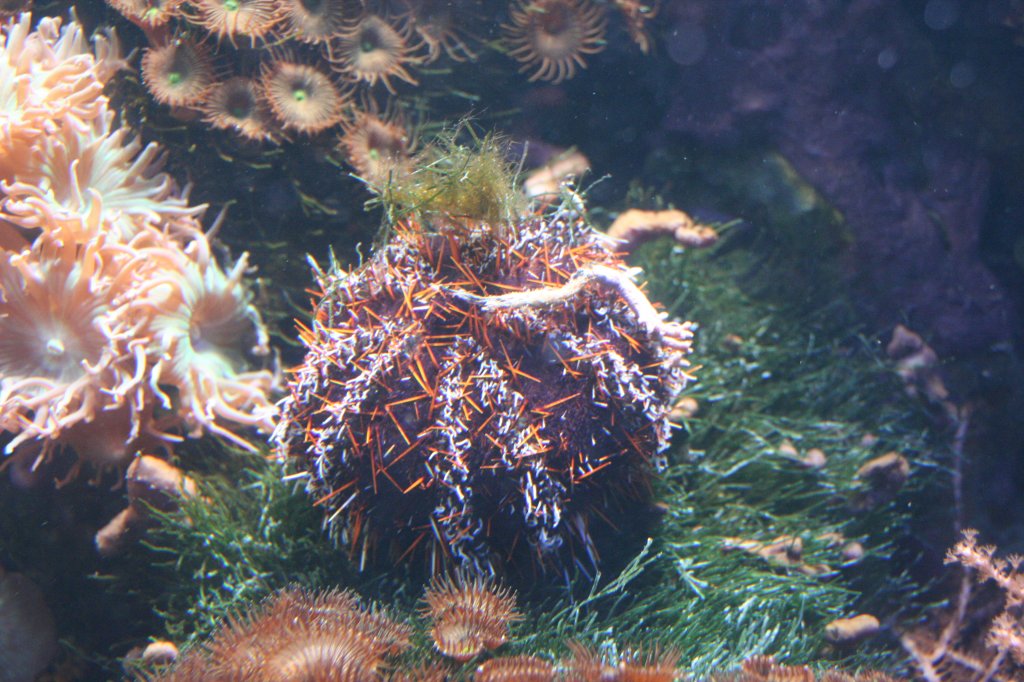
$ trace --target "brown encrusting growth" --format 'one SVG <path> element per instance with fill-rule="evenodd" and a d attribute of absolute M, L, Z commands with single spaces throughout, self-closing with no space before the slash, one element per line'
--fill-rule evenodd
<path fill-rule="evenodd" d="M 180 656 L 173 667 L 153 681 L 170 682 L 180 680 L 199 682 L 230 680 L 244 680 L 254 682 L 280 682 L 284 680 L 302 680 L 310 682 L 345 681 L 360 682 L 381 679 L 386 658 L 409 647 L 409 630 L 407 626 L 392 621 L 381 613 L 364 608 L 353 593 L 338 590 L 316 593 L 298 589 L 289 589 L 276 594 L 253 612 L 230 620 L 221 626 L 209 642 Z"/>
<path fill-rule="evenodd" d="M 467 679 L 468 668 L 444 664 L 422 649 L 412 650 L 412 626 L 394 621 L 377 607 L 364 607 L 353 592 L 337 590 L 314 592 L 293 588 L 280 591 L 246 614 L 227 619 L 209 640 L 180 654 L 171 642 L 161 642 L 150 655 L 174 663 L 158 674 L 140 673 L 145 682 L 372 682 L 386 679 L 396 682 L 438 682 Z M 681 654 L 673 647 L 621 648 L 611 641 L 597 649 L 578 642 L 541 641 L 543 649 L 569 648 L 569 656 L 558 659 L 543 654 L 487 657 L 476 665 L 471 679 L 476 682 L 678 682 L 695 679 L 711 682 L 895 682 L 889 675 L 871 670 L 852 675 L 833 668 L 816 671 L 810 667 L 779 664 L 772 656 L 758 655 L 744 660 L 737 669 L 716 672 L 696 678 L 680 666 Z M 476 619 L 460 617 L 461 627 L 478 645 L 491 636 L 505 642 L 508 623 L 519 618 L 511 591 L 480 578 L 457 574 L 455 578 L 434 578 L 426 593 L 423 615 L 431 620 L 435 637 L 439 623 L 461 609 L 479 614 Z M 478 646 L 449 654 L 438 644 L 442 654 L 463 664 L 496 645 Z"/>
<path fill-rule="evenodd" d="M 198 493 L 196 483 L 179 469 L 166 461 L 150 455 L 140 455 L 129 466 L 125 475 L 125 482 L 130 504 L 95 534 L 95 542 L 98 552 L 104 556 L 112 556 L 123 550 L 128 542 L 136 538 L 147 528 L 153 525 L 152 510 L 168 513 L 178 510 L 182 499 L 195 497 Z"/>
<path fill-rule="evenodd" d="M 495 649 L 507 641 L 509 624 L 522 618 L 516 610 L 515 597 L 509 589 L 498 586 L 486 579 L 459 574 L 454 578 L 434 578 L 424 596 L 427 605 L 425 612 L 432 621 L 431 635 L 436 649 L 443 655 L 461 662 L 470 660 L 483 652 Z"/>
<path fill-rule="evenodd" d="M 489 97 L 479 84 L 509 75 L 492 70 L 493 60 L 483 58 L 479 68 L 471 64 L 489 53 L 507 56 L 502 69 L 527 75 L 513 79 L 560 83 L 581 73 L 592 55 L 604 50 L 608 23 L 614 23 L 610 36 L 624 43 L 627 32 L 645 53 L 650 47 L 650 20 L 658 15 L 658 0 L 105 0 L 106 4 L 142 30 L 148 42 L 143 67 L 147 85 L 155 101 L 175 108 L 170 114 L 179 122 L 232 131 L 245 140 L 280 145 L 303 142 L 304 125 L 280 128 L 288 118 L 279 113 L 276 129 L 260 111 L 271 106 L 262 91 L 255 102 L 242 84 L 261 75 L 282 59 L 300 62 L 320 72 L 332 73 L 348 109 L 350 100 L 367 101 L 386 91 L 423 122 L 459 100 L 482 103 Z M 564 175 L 552 175 L 543 187 L 528 188 L 543 194 L 540 203 L 555 199 Z M 10 13 L 30 0 L 7 0 Z M 335 116 L 326 128 L 339 125 L 343 117 Z M 319 147 L 317 158 L 330 151 Z M 10 237 L 0 232 L 0 244 Z"/>
<path fill-rule="evenodd" d="M 526 195 L 532 199 L 542 204 L 551 204 L 557 202 L 568 183 L 575 183 L 592 168 L 589 159 L 578 150 L 569 150 L 530 172 L 523 182 L 523 188 Z"/>
<path fill-rule="evenodd" d="M 856 477 L 862 484 L 853 494 L 850 501 L 851 508 L 857 511 L 865 511 L 892 502 L 910 476 L 911 466 L 906 457 L 897 452 L 888 452 L 870 460 L 861 466 L 856 473 Z"/>
<path fill-rule="evenodd" d="M 592 531 L 609 527 L 650 498 L 650 477 L 666 465 L 662 455 L 670 436 L 669 410 L 686 382 L 691 326 L 665 319 L 630 278 L 635 274 L 607 249 L 604 238 L 576 217 L 559 213 L 550 218 L 529 218 L 511 226 L 443 226 L 435 232 L 414 224 L 398 225 L 393 238 L 355 272 L 318 273 L 321 289 L 312 326 L 300 330 L 308 351 L 304 363 L 294 370 L 274 439 L 280 456 L 293 460 L 306 474 L 308 489 L 327 517 L 331 534 L 364 564 L 373 557 L 425 557 L 433 570 L 455 564 L 477 574 L 495 574 L 513 567 L 563 573 L 575 565 L 590 569 L 600 560 Z"/>
<path fill-rule="evenodd" d="M 545 80 L 556 84 L 573 77 L 578 68 L 586 68 L 585 56 L 595 54 L 604 49 L 606 22 L 603 9 L 587 0 L 522 0 L 509 10 L 512 23 L 503 26 L 510 55 L 522 64 L 520 72 L 533 71 L 529 81 Z"/>
<path fill-rule="evenodd" d="M 278 112 L 278 126 L 266 125 L 259 109 L 271 106 L 262 90 L 255 103 L 241 84 L 264 74 L 281 60 L 296 61 L 318 71 L 333 74 L 346 108 L 350 100 L 370 101 L 384 89 L 392 96 L 407 98 L 401 105 L 417 112 L 417 120 L 428 120 L 437 103 L 447 108 L 454 98 L 482 102 L 483 93 L 474 92 L 480 79 L 504 78 L 500 73 L 483 72 L 469 64 L 488 52 L 511 56 L 504 68 L 527 74 L 530 81 L 564 82 L 585 69 L 589 56 L 604 50 L 608 20 L 618 24 L 620 41 L 627 31 L 645 51 L 650 47 L 645 25 L 656 13 L 657 5 L 638 0 L 106 0 L 107 4 L 145 32 L 147 84 L 156 102 L 173 106 L 172 116 L 180 121 L 233 131 L 245 140 L 287 145 L 302 140 L 303 126 L 280 129 L 288 117 Z M 563 176 L 555 175 L 541 193 L 556 196 Z M 246 103 L 228 107 L 227 96 Z M 335 116 L 326 128 L 339 125 L 343 117 Z M 454 67 L 470 77 L 448 75 Z M 491 61 L 484 59 L 480 68 L 489 70 Z M 202 65 L 201 79 L 192 74 Z M 203 56 L 205 65 L 191 63 Z"/>
<path fill-rule="evenodd" d="M 662 236 L 671 236 L 679 245 L 689 248 L 700 248 L 710 246 L 717 243 L 719 236 L 714 228 L 696 222 L 686 213 L 676 209 L 656 211 L 629 209 L 620 214 L 613 222 L 606 234 L 617 242 L 616 250 L 626 252 L 632 251 L 641 244 Z"/>

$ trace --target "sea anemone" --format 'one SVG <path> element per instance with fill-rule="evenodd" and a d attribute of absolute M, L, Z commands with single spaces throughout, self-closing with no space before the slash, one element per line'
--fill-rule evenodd
<path fill-rule="evenodd" d="M 247 255 L 243 254 L 228 272 L 222 271 L 209 252 L 209 246 L 200 235 L 185 250 L 161 245 L 137 249 L 145 291 L 136 298 L 134 305 L 148 310 L 151 316 L 146 332 L 159 353 L 149 381 L 154 386 L 172 386 L 175 390 L 177 402 L 161 387 L 157 392 L 165 408 L 173 409 L 176 404 L 191 436 L 199 436 L 205 430 L 219 435 L 246 449 L 254 449 L 251 444 L 225 427 L 224 422 L 266 430 L 273 427 L 275 410 L 267 397 L 274 383 L 272 371 L 249 369 L 252 365 L 266 360 L 269 354 L 267 332 L 242 280 L 248 268 Z"/>
<path fill-rule="evenodd" d="M 376 612 L 363 608 L 352 593 L 340 591 L 313 593 L 298 589 L 289 589 L 276 594 L 252 613 L 227 621 L 201 649 L 194 649 L 180 658 L 169 672 L 153 681 L 187 680 L 202 682 L 209 680 L 251 680 L 255 682 L 352 680 L 367 681 L 381 679 L 380 672 L 387 656 L 401 652 L 409 646 L 409 629 Z"/>
<path fill-rule="evenodd" d="M 198 220 L 206 207 L 191 205 L 164 168 L 158 145 L 145 145 L 126 128 L 116 128 L 101 87 L 119 62 L 115 40 L 98 40 L 91 54 L 80 26 L 44 19 L 33 34 L 27 17 L 5 27 L 0 70 L 19 80 L 6 123 L 31 121 L 30 127 L 6 128 L 0 138 L 0 165 L 8 172 L 0 183 L 0 425 L 12 469 L 30 478 L 57 448 L 76 451 L 68 478 L 85 462 L 98 472 L 123 467 L 139 448 L 158 448 L 180 439 L 175 430 L 226 432 L 221 422 L 271 428 L 274 409 L 266 395 L 274 376 L 269 371 L 249 371 L 244 354 L 268 355 L 266 334 L 241 281 L 246 267 L 244 257 L 229 274 L 217 268 Z M 26 98 L 20 88 L 38 81 L 40 92 Z M 229 343 L 245 343 L 248 336 L 250 346 L 241 351 Z"/>
<path fill-rule="evenodd" d="M 286 34 L 288 38 L 314 44 L 324 44 L 344 29 L 351 6 L 359 4 L 351 0 L 280 0 L 280 10 L 286 21 Z"/>
<path fill-rule="evenodd" d="M 19 227 L 0 217 L 0 252 L 5 251 L 21 251 L 31 243 L 33 235 L 31 230 L 26 230 Z"/>
<path fill-rule="evenodd" d="M 17 447 L 8 461 L 12 480 L 27 488 L 45 477 L 51 477 L 58 487 L 77 478 L 83 470 L 90 473 L 90 483 L 99 484 L 104 480 L 121 481 L 126 468 L 141 450 L 171 452 L 171 444 L 182 439 L 168 430 L 175 426 L 174 416 L 155 418 L 153 408 L 156 402 L 142 382 L 135 385 L 127 384 L 128 389 L 134 389 L 130 401 L 106 406 L 91 419 L 77 422 L 64 429 L 55 438 L 23 443 Z M 51 458 L 51 454 L 65 452 L 73 454 L 70 458 Z M 138 368 L 145 367 L 140 361 Z"/>
<path fill-rule="evenodd" d="M 381 117 L 370 111 L 355 110 L 351 117 L 342 122 L 344 133 L 339 142 L 339 148 L 343 151 L 348 162 L 364 180 L 374 187 L 380 188 L 391 180 L 403 177 L 412 170 L 410 133 L 398 117 Z"/>
<path fill-rule="evenodd" d="M 578 67 L 586 68 L 585 56 L 603 51 L 606 22 L 603 9 L 586 0 L 520 0 L 518 6 L 510 8 L 511 24 L 502 26 L 510 48 L 509 54 L 523 65 L 519 72 L 534 71 L 529 81 L 546 80 L 556 84 L 574 76 Z"/>
<path fill-rule="evenodd" d="M 177 39 L 162 45 L 150 48 L 145 51 L 141 64 L 142 78 L 151 95 L 157 102 L 172 106 L 193 106 L 199 103 L 214 82 L 212 60 L 206 48 L 186 39 Z"/>
<path fill-rule="evenodd" d="M 556 669 L 554 663 L 532 656 L 521 655 L 517 656 L 490 659 L 478 666 L 473 675 L 473 682 L 553 682 L 556 678 Z"/>
<path fill-rule="evenodd" d="M 777 663 L 773 656 L 765 655 L 756 655 L 743 660 L 740 667 L 738 678 L 744 682 L 812 682 L 816 677 L 814 672 L 809 666 L 793 666 Z"/>
<path fill-rule="evenodd" d="M 434 569 L 454 563 L 476 574 L 494 574 L 512 566 L 562 572 L 599 561 L 592 530 L 628 510 L 630 515 L 649 498 L 651 474 L 666 465 L 659 455 L 669 443 L 669 410 L 687 380 L 685 357 L 690 348 L 690 326 L 666 321 L 629 277 L 631 273 L 584 222 L 562 211 L 551 218 L 529 218 L 506 226 L 435 225 L 431 232 L 412 224 L 398 225 L 392 238 L 356 271 L 319 273 L 321 292 L 311 327 L 300 330 L 308 356 L 294 371 L 273 439 L 280 453 L 306 471 L 308 490 L 323 509 L 332 535 L 364 561 L 382 547 L 396 557 L 425 556 Z"/>
<path fill-rule="evenodd" d="M 132 22 L 147 31 L 166 26 L 176 17 L 184 0 L 107 0 L 108 4 Z"/>
<path fill-rule="evenodd" d="M 600 654 L 591 650 L 577 642 L 570 642 L 569 647 L 573 655 L 568 663 L 565 678 L 566 682 L 592 682 L 596 680 L 613 680 L 617 682 L 674 682 L 681 678 L 677 666 L 681 655 L 674 650 L 661 653 L 626 652 L 609 662 L 604 660 Z M 794 679 L 790 682 L 800 682 Z"/>
<path fill-rule="evenodd" d="M 94 36 L 91 48 L 82 27 L 75 20 L 63 25 L 59 18 L 42 18 L 33 32 L 31 15 L 26 13 L 0 27 L 0 102 L 4 102 L 0 125 L 0 179 L 9 180 L 26 165 L 34 142 L 53 129 L 52 121 L 60 120 L 69 128 L 82 128 L 106 111 L 107 100 L 102 94 L 105 84 L 116 71 L 126 67 L 116 35 L 112 31 Z"/>
<path fill-rule="evenodd" d="M 419 84 L 406 69 L 405 64 L 416 61 L 407 42 L 409 30 L 398 30 L 379 15 L 365 14 L 338 36 L 332 47 L 332 62 L 338 70 L 350 78 L 366 82 L 372 86 L 381 80 L 390 93 L 395 94 L 390 78 L 398 78 L 413 85 Z"/>
<path fill-rule="evenodd" d="M 459 62 L 476 59 L 476 56 L 461 38 L 460 33 L 464 31 L 466 18 L 469 13 L 466 1 L 440 0 L 423 0 L 412 4 L 412 27 L 418 37 L 427 48 L 427 55 L 424 61 L 430 63 L 440 58 L 442 50 L 452 59 Z"/>
<path fill-rule="evenodd" d="M 266 37 L 281 19 L 275 0 L 194 0 L 193 4 L 198 12 L 198 23 L 219 39 L 226 39 L 233 44 L 238 37 L 248 38 L 253 46 L 258 39 Z"/>
<path fill-rule="evenodd" d="M 509 589 L 497 586 L 490 581 L 477 577 L 468 577 L 460 574 L 453 578 L 434 578 L 424 596 L 427 606 L 425 611 L 432 621 L 431 635 L 435 646 L 440 653 L 461 662 L 469 661 L 486 650 L 492 650 L 507 642 L 509 624 L 522 618 L 516 611 L 515 597 Z"/>
<path fill-rule="evenodd" d="M 0 191 L 6 193 L 0 217 L 23 228 L 38 229 L 75 240 L 87 240 L 101 233 L 128 241 L 148 225 L 188 238 L 197 230 L 196 220 L 206 206 L 190 206 L 172 178 L 162 171 L 164 161 L 157 144 L 145 145 L 126 128 L 113 129 L 115 112 L 109 111 L 80 128 L 63 128 L 35 144 L 31 158 L 17 175 L 17 183 L 0 182 Z"/>
<path fill-rule="evenodd" d="M 117 298 L 124 293 L 124 280 L 113 274 L 131 266 L 98 238 L 80 246 L 44 235 L 37 239 L 29 250 L 0 258 L 0 429 L 16 434 L 5 448 L 9 455 L 22 443 L 39 438 L 50 444 L 75 425 L 93 420 L 100 411 L 115 404 L 110 393 L 137 385 L 138 367 L 117 364 L 125 352 L 120 337 L 124 330 L 123 320 L 118 319 Z M 46 458 L 51 447 L 44 447 L 37 457 Z"/>
<path fill-rule="evenodd" d="M 215 128 L 233 130 L 243 138 L 254 141 L 275 140 L 273 116 L 269 107 L 264 99 L 258 82 L 248 78 L 236 76 L 219 83 L 210 89 L 200 107 L 205 120 Z"/>
<path fill-rule="evenodd" d="M 342 119 L 346 99 L 328 75 L 313 66 L 279 59 L 265 65 L 261 80 L 261 89 L 273 112 L 284 128 L 305 134 L 318 133 L 339 123 Z"/>

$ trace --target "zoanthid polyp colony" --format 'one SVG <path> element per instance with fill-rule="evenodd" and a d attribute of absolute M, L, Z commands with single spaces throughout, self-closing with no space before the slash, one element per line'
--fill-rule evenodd
<path fill-rule="evenodd" d="M 503 573 L 508 565 L 536 572 L 566 572 L 575 564 L 587 571 L 599 562 L 594 527 L 611 528 L 650 499 L 651 474 L 661 468 L 670 433 L 669 408 L 686 384 L 692 324 L 671 321 L 655 309 L 608 243 L 573 211 L 564 210 L 498 227 L 479 223 L 428 228 L 407 220 L 370 259 L 352 271 L 318 272 L 320 288 L 312 322 L 300 332 L 308 351 L 304 362 L 294 370 L 274 438 L 280 454 L 297 462 L 333 536 L 363 564 L 385 552 L 393 561 L 425 556 L 432 570 L 453 566 L 479 573 Z"/>

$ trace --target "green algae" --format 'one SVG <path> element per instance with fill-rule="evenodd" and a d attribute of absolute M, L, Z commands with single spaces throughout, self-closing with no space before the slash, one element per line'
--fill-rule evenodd
<path fill-rule="evenodd" d="M 569 640 L 607 647 L 673 648 L 682 654 L 681 665 L 699 674 L 729 666 L 753 654 L 772 654 L 788 664 L 836 661 L 847 667 L 896 665 L 887 628 L 915 611 L 916 589 L 908 575 L 915 539 L 910 513 L 940 488 L 935 453 L 942 451 L 942 440 L 930 434 L 924 410 L 904 396 L 901 385 L 881 355 L 879 341 L 859 334 L 843 304 L 820 305 L 795 296 L 785 276 L 787 254 L 764 254 L 729 233 L 716 249 L 683 253 L 664 241 L 643 247 L 633 260 L 644 266 L 650 294 L 675 315 L 699 322 L 693 359 L 698 380 L 687 392 L 699 405 L 677 436 L 669 469 L 656 484 L 655 496 L 665 512 L 649 537 L 623 537 L 621 556 L 607 558 L 602 574 L 518 586 L 526 620 L 515 627 L 505 654 L 565 655 Z M 165 515 L 138 558 L 147 564 L 146 584 L 137 588 L 156 604 L 169 636 L 182 643 L 208 636 L 220 619 L 287 585 L 351 587 L 419 626 L 417 657 L 429 649 L 426 628 L 417 617 L 417 600 L 428 576 L 406 567 L 383 574 L 363 573 L 323 536 L 319 511 L 312 508 L 299 482 L 283 481 L 281 465 L 260 457 L 236 456 L 198 472 L 204 500 L 188 502 L 180 514 Z M 888 451 L 898 451 L 912 463 L 908 483 L 893 497 L 864 510 L 855 503 L 867 484 L 855 475 L 862 464 Z M 824 627 L 831 619 L 870 611 L 883 621 L 883 634 L 864 645 L 839 649 L 825 641 Z M 735 547 L 740 540 L 768 544 L 782 536 L 801 539 L 800 561 L 780 564 Z M 809 467 L 783 445 L 788 441 L 799 454 L 816 447 L 826 454 L 825 466 Z M 864 556 L 854 561 L 842 553 L 845 542 L 861 543 Z"/>
<path fill-rule="evenodd" d="M 463 122 L 450 129 L 440 132 L 426 148 L 417 155 L 415 171 L 405 176 L 395 177 L 383 187 L 372 188 L 378 195 L 369 205 L 379 204 L 384 207 L 385 227 L 409 218 L 428 224 L 434 221 L 462 224 L 481 222 L 495 226 L 507 224 L 523 213 L 527 204 L 518 186 L 518 169 L 509 159 L 508 141 L 493 133 L 481 134 L 468 122 Z"/>

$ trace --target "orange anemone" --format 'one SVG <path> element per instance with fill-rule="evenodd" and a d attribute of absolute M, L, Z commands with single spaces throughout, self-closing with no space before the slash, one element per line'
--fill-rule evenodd
<path fill-rule="evenodd" d="M 346 19 L 350 16 L 349 7 L 360 4 L 354 0 L 280 0 L 280 11 L 286 21 L 286 37 L 308 43 L 318 44 L 325 43 L 345 29 Z"/>
<path fill-rule="evenodd" d="M 128 19 L 137 25 L 144 28 L 153 28 L 167 25 L 176 14 L 183 0 L 107 0 L 108 4 Z"/>
<path fill-rule="evenodd" d="M 269 106 L 263 99 L 257 82 L 248 78 L 236 76 L 214 86 L 209 92 L 201 107 L 204 119 L 215 128 L 235 131 L 243 138 L 255 141 L 272 140 L 274 136 L 272 130 L 273 121 Z"/>
<path fill-rule="evenodd" d="M 154 99 L 158 102 L 172 106 L 192 106 L 199 103 L 214 81 L 212 61 L 206 49 L 188 40 L 178 39 L 163 45 L 147 49 L 143 57 L 141 66 L 143 80 Z"/>
<path fill-rule="evenodd" d="M 569 647 L 573 655 L 568 663 L 567 680 L 619 680 L 623 682 L 673 682 L 681 678 L 677 667 L 680 657 L 679 652 L 673 649 L 645 654 L 637 651 L 628 651 L 607 662 L 599 652 L 592 650 L 577 642 L 570 642 Z"/>
<path fill-rule="evenodd" d="M 348 162 L 365 181 L 374 186 L 380 186 L 392 179 L 406 174 L 411 170 L 410 135 L 405 125 L 395 117 L 380 117 L 374 113 L 363 111 L 356 111 L 351 119 L 342 122 L 344 133 L 339 142 L 339 147 L 345 155 Z"/>
<path fill-rule="evenodd" d="M 466 17 L 470 13 L 466 0 L 423 0 L 412 7 L 412 23 L 413 29 L 420 40 L 427 47 L 427 54 L 424 61 L 428 63 L 436 61 L 441 55 L 442 49 L 452 59 L 459 62 L 476 59 L 476 55 L 461 38 Z"/>
<path fill-rule="evenodd" d="M 549 661 L 532 656 L 520 655 L 516 656 L 493 658 L 485 661 L 477 667 L 473 677 L 473 682 L 552 682 L 558 678 L 555 665 Z"/>
<path fill-rule="evenodd" d="M 281 18 L 275 0 L 193 0 L 196 9 L 199 13 L 198 22 L 211 33 L 221 39 L 226 38 L 233 43 L 236 37 L 246 37 L 254 44 L 256 40 L 266 37 Z"/>
<path fill-rule="evenodd" d="M 588 0 L 521 0 L 518 6 L 510 9 L 511 24 L 503 26 L 510 49 L 508 54 L 523 64 L 519 72 L 533 71 L 529 81 L 546 80 L 556 84 L 573 77 L 578 68 L 586 68 L 585 56 L 603 51 L 606 22 L 603 9 L 594 5 Z"/>
<path fill-rule="evenodd" d="M 457 574 L 452 577 L 434 577 L 424 595 L 426 606 L 424 611 L 433 621 L 431 633 L 435 646 L 440 653 L 461 662 L 468 661 L 486 650 L 493 650 L 507 641 L 510 624 L 523 618 L 516 610 L 515 596 L 508 588 L 497 585 L 484 578 Z"/>
<path fill-rule="evenodd" d="M 261 84 L 263 93 L 275 116 L 286 129 L 305 134 L 316 134 L 340 122 L 347 99 L 327 74 L 310 65 L 285 60 L 270 62 L 264 68 Z"/>
<path fill-rule="evenodd" d="M 378 15 L 366 14 L 340 34 L 332 47 L 333 61 L 337 69 L 350 78 L 367 82 L 372 86 L 381 80 L 391 93 L 396 93 L 389 79 L 398 78 L 413 85 L 419 84 L 404 66 L 417 61 L 411 54 L 411 49 L 407 41 L 409 30 L 396 28 Z"/>
<path fill-rule="evenodd" d="M 233 680 L 308 680 L 312 682 L 334 680 L 381 680 L 386 657 L 401 653 L 409 647 L 409 627 L 390 620 L 380 610 L 364 608 L 351 593 L 338 591 L 313 593 L 298 589 L 290 589 L 278 593 L 248 614 L 227 620 L 204 647 L 195 647 L 180 657 L 173 668 L 153 678 L 155 682 Z"/>

